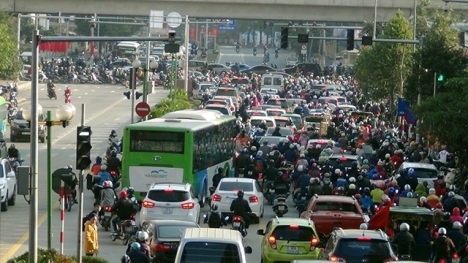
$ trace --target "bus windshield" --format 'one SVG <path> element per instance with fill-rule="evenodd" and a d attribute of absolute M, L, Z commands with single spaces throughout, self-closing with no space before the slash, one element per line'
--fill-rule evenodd
<path fill-rule="evenodd" d="M 132 59 L 137 55 L 138 55 L 140 44 L 136 42 L 120 42 L 117 46 L 118 56 L 122 58 L 125 58 Z"/>

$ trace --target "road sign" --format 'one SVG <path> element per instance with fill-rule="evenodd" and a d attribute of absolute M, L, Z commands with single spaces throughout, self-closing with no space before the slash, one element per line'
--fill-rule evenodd
<path fill-rule="evenodd" d="M 191 47 L 192 50 L 196 50 L 197 49 L 197 45 L 196 44 L 192 44 Z"/>
<path fill-rule="evenodd" d="M 303 49 L 301 50 L 301 54 L 304 54 L 302 55 L 307 54 L 307 50 Z"/>
<path fill-rule="evenodd" d="M 179 27 L 182 22 L 182 18 L 180 14 L 176 12 L 172 12 L 168 14 L 166 18 L 166 22 L 171 28 L 175 28 Z"/>
<path fill-rule="evenodd" d="M 150 28 L 163 28 L 164 16 L 164 11 L 155 10 L 151 10 L 150 13 Z"/>
<path fill-rule="evenodd" d="M 202 57 L 200 58 L 206 58 L 207 56 L 206 52 L 202 52 L 200 56 Z"/>
<path fill-rule="evenodd" d="M 234 31 L 236 26 L 236 21 L 234 20 L 230 20 L 228 24 L 223 24 L 218 26 L 219 31 L 220 30 L 227 31 Z"/>
<path fill-rule="evenodd" d="M 301 49 L 302 47 L 302 50 L 306 50 L 307 48 L 307 46 L 306 45 L 302 45 Z"/>
<path fill-rule="evenodd" d="M 141 117 L 145 117 L 150 114 L 151 109 L 149 105 L 145 102 L 140 102 L 136 105 L 135 110 L 136 114 Z"/>

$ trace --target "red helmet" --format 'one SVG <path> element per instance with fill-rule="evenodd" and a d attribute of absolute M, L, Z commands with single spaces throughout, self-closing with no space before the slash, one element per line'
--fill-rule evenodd
<path fill-rule="evenodd" d="M 126 191 L 121 191 L 119 195 L 119 197 L 124 199 L 128 197 L 128 195 Z"/>
<path fill-rule="evenodd" d="M 442 204 L 441 203 L 437 203 L 436 206 L 437 209 L 442 209 Z"/>
<path fill-rule="evenodd" d="M 458 207 L 454 207 L 456 208 L 453 208 L 452 213 L 452 215 L 456 215 L 454 214 L 459 215 L 460 215 L 460 209 Z"/>

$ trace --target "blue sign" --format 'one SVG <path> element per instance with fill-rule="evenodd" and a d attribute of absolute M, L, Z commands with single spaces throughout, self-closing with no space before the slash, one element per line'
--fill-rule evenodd
<path fill-rule="evenodd" d="M 218 28 L 218 30 L 231 31 L 235 30 L 236 22 L 235 20 L 230 20 L 228 24 L 219 25 Z"/>
<path fill-rule="evenodd" d="M 409 102 L 406 101 L 402 98 L 398 98 L 397 103 L 397 111 L 399 117 L 404 116 L 407 111 L 409 110 L 410 106 Z"/>
<path fill-rule="evenodd" d="M 197 45 L 196 44 L 192 44 L 191 47 L 192 50 L 196 50 L 197 49 Z"/>
<path fill-rule="evenodd" d="M 193 49 L 190 51 L 191 55 L 197 55 L 197 50 L 195 49 Z"/>

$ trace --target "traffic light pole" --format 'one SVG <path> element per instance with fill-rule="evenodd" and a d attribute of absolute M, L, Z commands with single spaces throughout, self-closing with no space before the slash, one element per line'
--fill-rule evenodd
<path fill-rule="evenodd" d="M 135 112 L 134 107 L 135 109 L 135 101 L 136 83 L 136 73 L 135 75 L 136 69 L 132 67 L 130 70 L 131 74 L 130 75 L 131 82 L 131 87 L 130 87 L 132 90 L 130 95 L 131 97 L 131 124 L 135 123 L 134 122 L 134 118 Z M 144 86 L 143 89 L 145 88 Z"/>
<path fill-rule="evenodd" d="M 83 211 L 84 193 L 83 195 L 84 189 L 83 185 L 84 179 L 84 171 L 80 169 L 79 175 L 78 204 L 78 224 L 79 226 L 77 230 L 77 262 L 82 262 L 82 237 L 83 233 L 82 229 Z M 85 126 L 85 104 L 81 104 L 81 113 L 82 111 L 81 120 L 81 126 Z"/>

